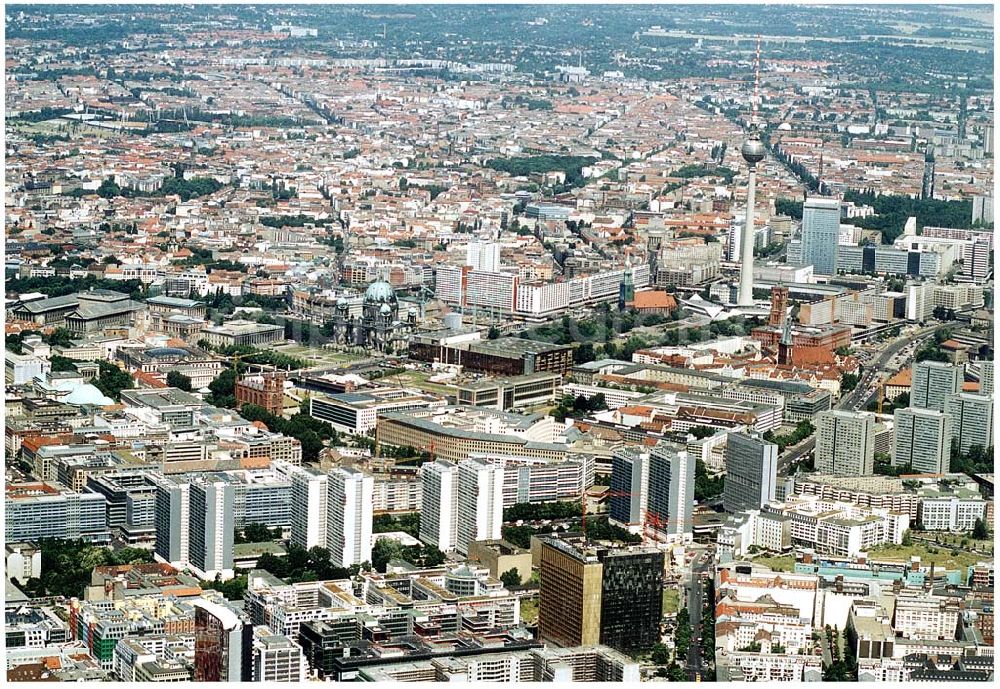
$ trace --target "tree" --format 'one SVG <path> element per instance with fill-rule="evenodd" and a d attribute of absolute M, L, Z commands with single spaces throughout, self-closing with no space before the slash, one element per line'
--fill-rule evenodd
<path fill-rule="evenodd" d="M 499 329 L 495 326 L 490 326 L 488 333 L 488 339 L 492 340 L 496 340 L 500 337 L 500 333 Z"/>
<path fill-rule="evenodd" d="M 659 643 L 653 646 L 651 654 L 651 661 L 656 665 L 667 665 L 670 661 L 670 655 L 666 645 Z"/>
<path fill-rule="evenodd" d="M 381 538 L 377 540 L 372 549 L 372 565 L 377 572 L 384 573 L 386 572 L 388 562 L 395 559 L 400 559 L 403 554 L 403 546 L 397 541 L 390 538 Z"/>
<path fill-rule="evenodd" d="M 248 523 L 243 530 L 243 538 L 246 543 L 260 543 L 272 541 L 276 536 L 266 525 L 258 523 Z M 280 537 L 280 530 L 277 536 Z"/>
<path fill-rule="evenodd" d="M 61 327 L 57 328 L 51 333 L 47 335 L 43 335 L 43 340 L 52 347 L 69 347 L 72 345 L 73 337 L 72 333 L 68 329 Z"/>
<path fill-rule="evenodd" d="M 94 379 L 93 384 L 105 395 L 115 400 L 119 400 L 121 391 L 125 389 L 130 389 L 134 387 L 132 379 L 130 375 L 116 366 L 108 362 L 102 361 L 99 364 L 99 373 L 98 377 Z"/>
<path fill-rule="evenodd" d="M 512 568 L 501 574 L 500 579 L 507 589 L 520 586 L 521 582 L 521 576 L 516 568 Z"/>
<path fill-rule="evenodd" d="M 437 567 L 442 565 L 446 562 L 446 557 L 444 553 L 436 547 L 432 546 L 427 546 L 424 550 L 424 565 L 427 567 Z"/>
<path fill-rule="evenodd" d="M 860 379 L 860 378 L 857 374 L 847 373 L 843 373 L 841 377 L 841 393 L 847 393 L 855 389 Z"/>
<path fill-rule="evenodd" d="M 169 371 L 166 378 L 167 385 L 181 390 L 187 392 L 191 392 L 191 378 L 177 371 Z"/>
<path fill-rule="evenodd" d="M 207 397 L 207 401 L 211 404 L 219 407 L 230 408 L 236 408 L 235 388 L 237 376 L 236 371 L 232 369 L 225 369 L 214 379 L 210 382 L 208 386 L 210 393 Z"/>
<path fill-rule="evenodd" d="M 972 538 L 979 540 L 987 540 L 989 537 L 989 532 L 987 524 L 984 520 L 977 518 L 974 523 L 974 527 L 972 531 Z"/>
<path fill-rule="evenodd" d="M 574 363 L 578 364 L 587 363 L 595 360 L 596 357 L 594 345 L 588 342 L 584 342 L 574 349 Z"/>

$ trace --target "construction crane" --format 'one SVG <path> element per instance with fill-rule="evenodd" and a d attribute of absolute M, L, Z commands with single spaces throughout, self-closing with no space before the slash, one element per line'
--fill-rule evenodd
<path fill-rule="evenodd" d="M 587 506 L 587 501 L 588 497 L 594 497 L 600 499 L 612 497 L 633 497 L 639 494 L 622 491 L 605 491 L 597 495 L 590 496 L 585 489 L 582 494 L 581 503 L 581 530 L 585 539 L 587 536 L 586 524 Z M 642 539 L 645 546 L 649 532 L 649 527 L 653 525 L 653 531 L 655 535 L 655 529 L 666 525 L 666 520 L 661 520 L 659 515 L 651 513 L 646 509 L 643 521 Z M 654 535 L 654 540 L 657 540 Z"/>

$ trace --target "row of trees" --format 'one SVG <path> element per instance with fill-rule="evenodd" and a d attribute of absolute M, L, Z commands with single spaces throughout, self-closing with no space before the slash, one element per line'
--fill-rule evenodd
<path fill-rule="evenodd" d="M 224 186 L 214 178 L 198 177 L 187 179 L 180 177 L 168 177 L 160 188 L 151 192 L 145 192 L 125 187 L 121 187 L 111 179 L 105 180 L 96 191 L 97 195 L 106 199 L 121 197 L 133 198 L 138 197 L 161 197 L 173 195 L 177 195 L 184 201 L 214 193 Z"/>
<path fill-rule="evenodd" d="M 373 533 L 404 532 L 415 538 L 419 538 L 420 516 L 418 512 L 395 515 L 387 514 L 380 514 L 373 517 Z"/>
<path fill-rule="evenodd" d="M 81 278 L 72 278 L 57 275 L 48 277 L 5 278 L 5 287 L 8 292 L 13 293 L 41 292 L 49 297 L 63 296 L 77 292 L 93 289 L 106 289 L 127 294 L 133 299 L 140 299 L 145 297 L 145 288 L 139 280 L 120 281 L 101 279 L 91 275 Z"/>
<path fill-rule="evenodd" d="M 569 156 L 541 155 L 535 156 L 489 160 L 485 165 L 489 168 L 507 173 L 513 176 L 527 176 L 557 171 L 565 172 L 567 186 L 579 186 L 583 184 L 582 168 L 589 166 L 596 162 L 598 158 L 582 156 Z"/>
<path fill-rule="evenodd" d="M 844 222 L 868 229 L 878 230 L 882 233 L 883 243 L 891 243 L 900 235 L 908 218 L 912 216 L 916 218 L 918 229 L 927 226 L 935 226 L 961 228 L 970 228 L 972 224 L 972 200 L 945 201 L 934 199 L 916 199 L 901 195 L 878 195 L 872 192 L 849 190 L 844 195 L 844 201 L 870 205 L 875 209 L 876 215 L 868 218 L 846 218 Z"/>
<path fill-rule="evenodd" d="M 329 423 L 313 418 L 309 414 L 306 400 L 299 411 L 288 419 L 272 414 L 265 409 L 256 405 L 247 404 L 242 406 L 240 410 L 240 415 L 249 421 L 262 421 L 270 430 L 298 439 L 302 446 L 303 461 L 312 463 L 318 461 L 319 455 L 327 441 L 337 442 L 339 434 Z"/>
<path fill-rule="evenodd" d="M 777 444 L 780 451 L 784 451 L 786 447 L 793 446 L 804 440 L 814 433 L 815 428 L 809 420 L 803 420 L 798 423 L 792 433 L 775 436 L 772 431 L 766 431 L 762 437 L 765 441 Z"/>
<path fill-rule="evenodd" d="M 588 399 L 582 395 L 574 397 L 571 395 L 565 395 L 560 398 L 551 414 L 556 420 L 562 422 L 568 417 L 584 415 L 590 412 L 608 409 L 605 397 L 603 393 L 599 393 Z"/>
<path fill-rule="evenodd" d="M 636 544 L 642 541 L 641 536 L 631 533 L 620 527 L 610 524 L 607 517 L 600 517 L 588 516 L 586 529 L 588 537 L 594 540 L 602 540 L 630 544 Z M 535 527 L 526 525 L 520 526 L 506 525 L 502 527 L 502 538 L 521 548 L 530 548 L 530 540 L 531 536 L 553 533 L 557 530 L 551 525 Z M 580 521 L 573 521 L 566 530 L 573 532 L 581 530 L 582 526 Z"/>
<path fill-rule="evenodd" d="M 582 514 L 581 504 L 576 501 L 554 501 L 556 502 L 533 503 L 518 503 L 504 510 L 503 515 L 504 522 L 544 520 L 553 520 L 579 518 Z"/>

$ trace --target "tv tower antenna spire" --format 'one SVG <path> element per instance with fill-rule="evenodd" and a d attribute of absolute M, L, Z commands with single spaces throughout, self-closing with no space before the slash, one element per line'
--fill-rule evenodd
<path fill-rule="evenodd" d="M 761 39 L 758 33 L 756 44 L 755 73 L 754 71 L 754 88 L 751 106 L 751 126 L 755 127 L 759 125 L 758 114 L 759 93 L 760 73 L 761 51 Z"/>

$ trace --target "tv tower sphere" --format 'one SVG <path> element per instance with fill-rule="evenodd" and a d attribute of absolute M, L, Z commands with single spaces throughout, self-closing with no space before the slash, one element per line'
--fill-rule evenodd
<path fill-rule="evenodd" d="M 759 134 L 755 127 L 750 130 L 749 135 L 741 147 L 741 154 L 746 162 L 752 167 L 764 159 L 766 151 Z"/>

